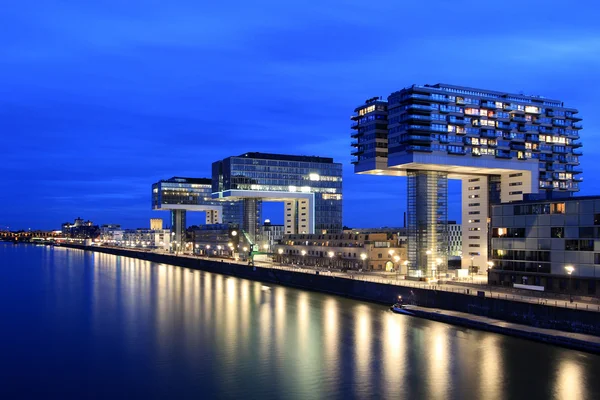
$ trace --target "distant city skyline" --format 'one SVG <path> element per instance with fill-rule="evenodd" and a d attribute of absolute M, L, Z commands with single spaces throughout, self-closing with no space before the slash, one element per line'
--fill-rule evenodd
<path fill-rule="evenodd" d="M 231 4 L 201 4 L 196 2 L 158 3 L 150 7 L 140 1 L 69 5 L 42 0 L 7 4 L 0 12 L 7 39 L 0 48 L 3 94 L 0 98 L 0 176 L 4 177 L 0 197 L 0 227 L 15 229 L 58 229 L 61 223 L 80 217 L 99 223 L 118 223 L 126 227 L 148 227 L 150 217 L 168 219 L 166 214 L 151 211 L 149 189 L 152 183 L 169 176 L 209 177 L 212 161 L 252 151 L 331 157 L 344 165 L 344 224 L 351 227 L 401 226 L 406 203 L 406 178 L 357 176 L 352 173 L 349 112 L 360 104 L 356 100 L 385 95 L 413 84 L 444 83 L 558 98 L 578 108 L 584 123 L 581 195 L 598 194 L 600 166 L 593 161 L 600 151 L 592 139 L 600 125 L 600 80 L 596 72 L 600 66 L 600 31 L 594 13 L 582 11 L 582 6 L 557 9 L 546 1 L 528 1 L 517 10 L 472 1 L 417 4 L 377 4 L 377 18 L 365 19 L 365 2 L 340 1 L 296 6 L 270 0 L 236 5 L 237 12 L 231 12 Z M 450 219 L 460 221 L 460 183 L 449 182 Z M 262 216 L 281 224 L 279 205 L 267 205 Z M 494 16 L 485 27 L 467 22 L 481 20 Z M 454 21 L 466 21 L 449 30 Z"/>

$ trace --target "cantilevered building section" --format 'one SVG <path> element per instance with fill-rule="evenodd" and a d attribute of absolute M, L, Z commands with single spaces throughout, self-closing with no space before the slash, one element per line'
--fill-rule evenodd
<path fill-rule="evenodd" d="M 408 204 L 409 274 L 415 276 L 434 276 L 447 265 L 447 179 L 462 180 L 463 250 L 463 269 L 472 266 L 486 269 L 488 260 L 489 203 L 567 197 L 579 190 L 580 175 L 579 160 L 581 143 L 579 139 L 580 121 L 576 109 L 565 107 L 561 101 L 537 97 L 441 84 L 420 86 L 414 85 L 391 94 L 385 102 L 375 97 L 356 109 L 352 119 L 355 173 L 363 174 L 408 176 Z"/>
<path fill-rule="evenodd" d="M 244 204 L 244 220 L 241 227 L 250 236 L 249 240 L 253 243 L 260 241 L 259 226 L 261 201 L 276 201 L 285 203 L 284 220 L 286 234 L 305 233 L 336 233 L 342 231 L 342 165 L 330 158 L 259 153 L 253 152 L 229 158 L 213 163 L 213 198 L 221 200 L 242 200 Z"/>
<path fill-rule="evenodd" d="M 212 181 L 208 178 L 194 178 L 175 177 L 160 181 L 152 185 L 152 210 L 169 210 L 171 214 L 171 230 L 173 234 L 173 243 L 181 245 L 185 239 L 186 221 L 186 211 L 206 212 L 206 224 L 219 224 L 223 222 L 240 223 L 242 215 L 242 204 L 234 202 L 217 202 L 212 200 Z"/>

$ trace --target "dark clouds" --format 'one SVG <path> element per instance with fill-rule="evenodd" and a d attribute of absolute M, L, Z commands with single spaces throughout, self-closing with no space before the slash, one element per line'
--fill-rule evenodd
<path fill-rule="evenodd" d="M 594 139 L 599 122 L 600 31 L 594 2 L 530 1 L 515 6 L 477 1 L 392 2 L 332 1 L 292 3 L 266 0 L 253 2 L 141 1 L 71 1 L 25 0 L 4 4 L 0 12 L 3 39 L 0 49 L 0 173 L 4 182 L 0 191 L 0 226 L 53 228 L 63 221 L 79 216 L 101 222 L 120 222 L 132 227 L 145 225 L 152 213 L 149 209 L 151 182 L 175 175 L 208 176 L 213 160 L 250 151 L 297 153 L 331 156 L 344 164 L 345 184 L 344 223 L 353 226 L 400 225 L 405 204 L 405 179 L 353 175 L 350 163 L 349 114 L 363 99 L 388 93 L 414 83 L 444 83 L 545 95 L 579 108 L 584 119 L 584 194 L 594 193 L 600 169 L 591 161 L 598 148 Z M 453 205 L 458 205 L 458 186 L 452 183 Z M 456 207 L 452 207 L 451 218 L 460 218 Z"/>

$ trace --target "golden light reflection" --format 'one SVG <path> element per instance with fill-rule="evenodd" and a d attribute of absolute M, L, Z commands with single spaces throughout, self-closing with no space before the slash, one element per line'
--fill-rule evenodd
<path fill-rule="evenodd" d="M 429 395 L 431 399 L 446 399 L 448 395 L 448 389 L 451 377 L 449 369 L 450 364 L 448 347 L 450 334 L 449 331 L 450 327 L 444 324 L 434 324 L 428 333 L 429 359 L 429 370 L 427 380 L 429 384 Z"/>
<path fill-rule="evenodd" d="M 241 338 L 246 341 L 243 343 L 247 343 L 249 339 L 248 334 L 249 332 L 251 308 L 251 304 L 249 300 L 250 292 L 250 281 L 246 280 L 242 280 L 240 284 L 240 299 L 241 307 L 239 315 L 241 322 L 241 327 L 240 334 Z"/>
<path fill-rule="evenodd" d="M 284 355 L 286 349 L 287 338 L 286 331 L 286 289 L 282 287 L 277 287 L 275 290 L 274 302 L 275 310 L 275 345 L 278 356 Z M 281 361 L 280 357 L 276 360 Z"/>
<path fill-rule="evenodd" d="M 496 335 L 486 335 L 481 341 L 479 358 L 481 363 L 483 373 L 478 379 L 480 383 L 480 397 L 492 400 L 499 399 L 503 399 L 505 395 L 503 392 L 504 372 L 503 357 L 501 353 L 503 337 Z"/>
<path fill-rule="evenodd" d="M 306 351 L 307 347 L 308 334 L 310 321 L 309 320 L 309 306 L 308 301 L 309 295 L 305 292 L 300 292 L 298 296 L 297 303 L 297 319 L 298 337 L 297 335 L 298 343 L 298 347 L 301 352 Z"/>
<path fill-rule="evenodd" d="M 385 384 L 386 397 L 391 398 L 401 398 L 404 391 L 403 385 L 400 382 L 404 382 L 407 371 L 407 367 L 406 328 L 407 318 L 390 313 L 387 313 L 383 318 L 382 347 L 382 352 L 381 356 L 383 362 L 386 386 Z"/>
<path fill-rule="evenodd" d="M 370 384 L 371 378 L 371 370 L 370 366 L 371 358 L 371 348 L 373 341 L 371 326 L 371 311 L 369 307 L 365 305 L 359 305 L 354 308 L 355 320 L 355 344 L 355 361 L 356 365 L 355 376 L 355 380 L 358 385 L 365 386 Z"/>
<path fill-rule="evenodd" d="M 585 387 L 583 383 L 583 371 L 580 365 L 576 361 L 570 360 L 561 360 L 557 366 L 554 393 L 557 399 L 582 399 L 586 398 L 586 394 Z"/>
<path fill-rule="evenodd" d="M 329 371 L 329 379 L 334 382 L 338 380 L 340 350 L 341 342 L 340 337 L 339 306 L 337 300 L 333 298 L 328 298 L 325 302 L 323 308 L 323 322 L 324 350 L 323 354 L 325 370 Z"/>

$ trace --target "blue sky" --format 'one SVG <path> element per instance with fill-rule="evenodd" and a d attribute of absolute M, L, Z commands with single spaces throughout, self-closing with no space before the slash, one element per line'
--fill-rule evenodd
<path fill-rule="evenodd" d="M 364 99 L 389 93 L 410 85 L 438 82 L 539 95 L 563 100 L 567 105 L 579 108 L 583 120 L 584 180 L 581 194 L 597 194 L 600 148 L 595 138 L 600 125 L 600 12 L 593 1 L 524 1 L 517 4 L 478 1 L 368 2 L 351 0 L 307 2 L 257 1 L 202 2 L 198 1 L 70 1 L 23 0 L 5 3 L 0 10 L 0 173 L 0 227 L 50 229 L 78 216 L 100 223 L 120 223 L 129 227 L 147 226 L 149 217 L 161 215 L 150 211 L 150 183 L 173 176 L 209 176 L 211 162 L 224 157 L 254 151 L 330 156 L 344 164 L 344 224 L 357 227 L 401 225 L 406 202 L 404 178 L 353 176 L 350 161 L 350 113 Z M 459 218 L 458 205 L 459 185 L 451 184 L 451 218 Z M 264 216 L 279 220 L 277 208 L 266 211 Z"/>

